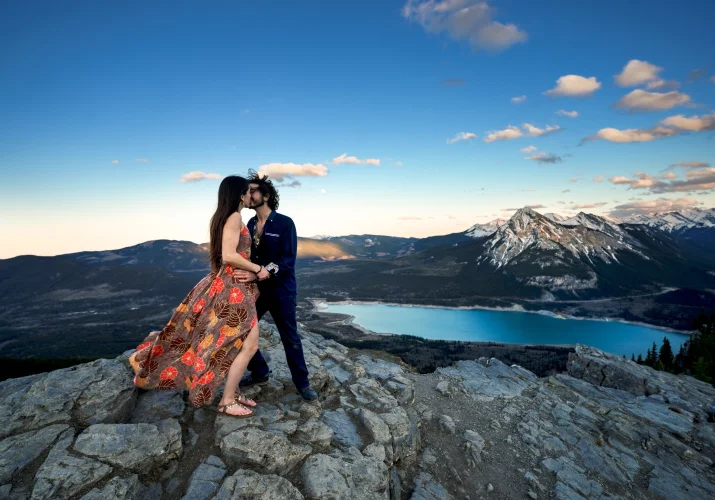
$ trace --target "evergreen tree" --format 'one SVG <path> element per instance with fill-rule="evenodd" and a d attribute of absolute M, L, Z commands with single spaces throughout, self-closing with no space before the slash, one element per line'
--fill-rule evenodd
<path fill-rule="evenodd" d="M 642 354 L 639 353 L 638 357 L 637 358 L 636 362 L 641 365 L 644 364 L 643 357 L 642 359 Z"/>
<path fill-rule="evenodd" d="M 633 352 L 631 356 L 631 361 L 635 362 L 636 360 Z"/>
<path fill-rule="evenodd" d="M 673 367 L 673 354 L 671 345 L 667 337 L 664 337 L 662 346 L 661 347 L 659 355 L 659 360 L 662 364 L 665 370 L 671 371 Z"/>

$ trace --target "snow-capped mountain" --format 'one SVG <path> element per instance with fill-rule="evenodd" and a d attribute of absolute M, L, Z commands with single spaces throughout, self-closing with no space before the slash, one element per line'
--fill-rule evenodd
<path fill-rule="evenodd" d="M 549 251 L 548 258 L 540 252 L 538 256 L 534 256 L 534 262 L 542 268 L 566 263 L 570 256 L 578 258 L 584 257 L 592 264 L 595 257 L 606 263 L 619 262 L 614 251 L 625 250 L 638 254 L 647 259 L 641 248 L 641 244 L 621 228 L 595 215 L 582 213 L 565 221 L 557 222 L 526 207 L 520 209 L 487 240 L 484 254 L 478 258 L 478 262 L 488 262 L 498 268 L 505 266 L 526 251 Z"/>
<path fill-rule="evenodd" d="M 507 222 L 507 219 L 498 218 L 484 224 L 476 224 L 468 229 L 466 232 L 466 235 L 472 238 L 478 238 L 491 235 L 496 232 L 498 228 Z"/>
<path fill-rule="evenodd" d="M 621 219 L 621 223 L 632 224 L 643 224 L 669 233 L 680 232 L 691 229 L 698 229 L 715 228 L 715 208 L 705 209 L 694 208 L 686 210 L 651 214 L 640 214 L 627 217 Z"/>
<path fill-rule="evenodd" d="M 547 214 L 543 214 L 545 218 L 546 217 L 551 220 L 555 222 L 560 222 L 567 219 L 566 218 L 566 217 L 556 213 L 545 213 Z"/>

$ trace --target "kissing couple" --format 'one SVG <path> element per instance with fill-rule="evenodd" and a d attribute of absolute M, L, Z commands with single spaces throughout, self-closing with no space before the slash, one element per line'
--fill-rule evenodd
<path fill-rule="evenodd" d="M 219 186 L 217 207 L 210 221 L 209 253 L 211 270 L 185 297 L 162 330 L 151 332 L 130 357 L 129 362 L 135 373 L 134 384 L 143 389 L 187 389 L 192 404 L 196 407 L 211 405 L 219 387 L 225 385 L 216 411 L 236 417 L 250 417 L 257 403 L 243 394 L 239 388 L 267 383 L 271 372 L 266 361 L 258 348 L 259 330 L 258 322 L 266 312 L 270 312 L 279 332 L 295 387 L 305 401 L 317 401 L 318 394 L 311 388 L 300 337 L 297 330 L 295 261 L 297 252 L 297 232 L 292 219 L 276 211 L 279 205 L 279 195 L 272 181 L 251 170 L 248 178 L 228 175 Z M 255 214 L 245 225 L 240 214 L 243 208 L 254 209 Z"/>

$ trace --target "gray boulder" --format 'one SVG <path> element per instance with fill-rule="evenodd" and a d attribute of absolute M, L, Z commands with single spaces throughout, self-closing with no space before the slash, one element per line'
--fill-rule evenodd
<path fill-rule="evenodd" d="M 220 448 L 223 456 L 234 468 L 251 467 L 263 473 L 274 474 L 279 472 L 283 474 L 288 472 L 312 452 L 311 448 L 307 446 L 298 446 L 294 445 L 284 437 L 264 431 L 255 427 L 249 427 L 232 432 L 221 440 Z"/>
<path fill-rule="evenodd" d="M 304 498 L 300 491 L 286 479 L 275 474 L 263 475 L 250 470 L 240 469 L 225 480 L 215 498 L 217 500 L 241 500 L 245 499 L 256 500 L 274 500 L 278 499 L 293 500 L 303 500 Z"/>
<path fill-rule="evenodd" d="M 74 450 L 83 454 L 120 467 L 138 472 L 143 472 L 148 469 L 164 465 L 173 459 L 181 457 L 182 452 L 181 427 L 175 419 L 168 419 L 152 424 L 98 424 L 90 426 L 78 437 L 74 445 Z"/>

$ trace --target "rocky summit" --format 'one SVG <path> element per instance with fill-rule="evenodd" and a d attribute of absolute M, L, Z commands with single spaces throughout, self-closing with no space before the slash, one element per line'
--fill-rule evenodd
<path fill-rule="evenodd" d="M 260 405 L 252 418 L 240 419 L 215 414 L 214 407 L 193 409 L 182 392 L 137 390 L 125 355 L 0 383 L 0 498 L 159 499 L 448 499 L 452 498 L 611 499 L 715 499 L 715 388 L 689 377 L 668 375 L 586 346 L 578 346 L 568 362 L 568 372 L 543 379 L 518 366 L 508 366 L 495 359 L 466 360 L 423 376 L 377 352 L 368 356 L 306 331 L 301 332 L 314 387 L 322 393 L 318 403 L 304 403 L 293 388 L 279 336 L 270 325 L 261 325 L 261 347 L 269 356 L 273 374 L 268 384 L 249 391 Z"/>

